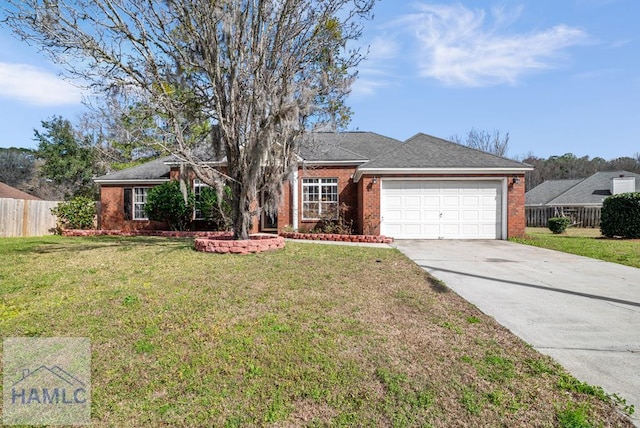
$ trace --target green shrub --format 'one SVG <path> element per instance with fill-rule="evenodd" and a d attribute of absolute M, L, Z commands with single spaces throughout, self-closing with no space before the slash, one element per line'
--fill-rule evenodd
<path fill-rule="evenodd" d="M 566 217 L 555 217 L 548 220 L 548 227 L 552 233 L 556 234 L 560 234 L 564 232 L 571 223 L 570 219 Z"/>
<path fill-rule="evenodd" d="M 180 187 L 180 182 L 175 180 L 171 180 L 149 190 L 147 194 L 147 200 L 145 206 L 145 212 L 150 220 L 166 222 L 171 230 L 188 230 L 193 218 L 194 198 L 193 193 L 188 191 L 186 202 Z"/>
<path fill-rule="evenodd" d="M 51 213 L 57 216 L 58 230 L 65 229 L 93 229 L 96 215 L 96 207 L 94 199 L 84 196 L 77 196 L 70 200 L 60 203 L 55 207 L 51 209 Z"/>
<path fill-rule="evenodd" d="M 195 203 L 196 209 L 200 217 L 208 223 L 214 230 L 229 230 L 231 226 L 231 218 L 232 208 L 230 203 L 231 197 L 231 188 L 228 186 L 224 186 L 223 191 L 224 195 L 219 205 L 217 192 L 214 188 L 208 187 L 202 187 Z"/>
<path fill-rule="evenodd" d="M 602 235 L 606 237 L 640 238 L 640 192 L 624 193 L 608 197 L 603 203 L 601 214 L 601 224 L 600 226 Z"/>

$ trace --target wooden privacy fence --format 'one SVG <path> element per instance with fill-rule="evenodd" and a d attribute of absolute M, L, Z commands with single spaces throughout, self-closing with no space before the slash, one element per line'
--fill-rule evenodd
<path fill-rule="evenodd" d="M 525 207 L 527 227 L 548 227 L 548 219 L 554 217 L 567 217 L 572 220 L 572 224 L 576 227 L 591 227 L 596 228 L 600 227 L 600 223 L 601 207 Z"/>
<path fill-rule="evenodd" d="M 21 200 L 23 199 L 0 198 L 0 237 L 42 236 L 43 235 L 51 234 L 55 228 L 57 219 L 50 210 L 58 205 L 59 201 Z"/>

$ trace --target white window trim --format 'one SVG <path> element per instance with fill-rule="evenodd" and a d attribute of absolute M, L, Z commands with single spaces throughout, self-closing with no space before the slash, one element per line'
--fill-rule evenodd
<path fill-rule="evenodd" d="M 136 216 L 137 211 L 136 208 L 137 206 L 142 205 L 142 211 L 144 214 L 144 207 L 146 204 L 148 191 L 151 187 L 132 187 L 132 212 L 133 220 L 149 220 L 145 213 L 143 217 Z M 144 200 L 143 202 L 139 202 L 135 199 L 137 199 L 137 190 L 144 190 L 143 194 Z"/>
<path fill-rule="evenodd" d="M 339 203 L 338 178 L 334 177 L 308 177 L 302 179 L 302 216 L 302 220 L 320 220 L 323 214 L 322 209 L 322 186 L 331 186 L 335 188 L 336 199 L 335 203 L 336 207 L 336 219 L 338 214 L 337 215 Z M 314 186 L 318 188 L 318 194 L 319 198 L 318 205 L 318 217 L 307 217 L 305 214 L 305 204 L 316 202 L 316 201 L 309 201 L 305 199 L 305 188 Z M 325 180 L 330 182 L 322 182 Z M 313 180 L 314 182 L 309 182 Z"/>
<path fill-rule="evenodd" d="M 198 196 L 202 188 L 209 187 L 211 187 L 200 180 L 196 178 L 195 180 L 194 178 L 193 184 L 194 200 L 197 201 Z M 194 205 L 194 220 L 202 220 L 206 219 L 202 216 L 202 212 L 200 214 Z"/>

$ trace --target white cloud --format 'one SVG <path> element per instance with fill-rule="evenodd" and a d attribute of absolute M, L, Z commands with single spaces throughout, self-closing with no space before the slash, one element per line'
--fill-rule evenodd
<path fill-rule="evenodd" d="M 394 84 L 397 79 L 393 74 L 392 69 L 394 59 L 397 55 L 399 51 L 398 43 L 391 37 L 378 36 L 371 41 L 368 50 L 367 58 L 362 62 L 358 68 L 358 78 L 352 86 L 352 95 L 359 96 L 364 96 L 373 95 L 380 88 L 387 87 Z"/>
<path fill-rule="evenodd" d="M 460 4 L 455 5 L 417 4 L 416 8 L 417 12 L 404 17 L 395 23 L 412 30 L 419 44 L 418 51 L 418 65 L 421 76 L 435 78 L 449 85 L 460 86 L 485 86 L 507 83 L 514 84 L 524 73 L 555 67 L 558 59 L 566 48 L 583 43 L 588 36 L 583 30 L 563 25 L 557 25 L 551 28 L 524 33 L 513 33 L 508 31 L 522 12 L 522 8 L 510 10 L 503 8 L 495 8 L 491 10 L 492 21 L 488 22 L 487 13 L 482 9 L 471 10 Z"/>
<path fill-rule="evenodd" d="M 82 90 L 63 80 L 54 74 L 36 67 L 24 64 L 8 63 L 0 62 L 0 97 L 20 101 L 30 105 L 41 106 L 73 105 L 81 103 L 82 95 Z"/>

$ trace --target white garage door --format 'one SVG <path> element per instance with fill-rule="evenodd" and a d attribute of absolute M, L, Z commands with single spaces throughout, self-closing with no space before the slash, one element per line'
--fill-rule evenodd
<path fill-rule="evenodd" d="M 441 181 L 419 180 L 382 180 L 381 201 L 381 234 L 399 239 L 501 239 L 502 208 L 501 193 L 502 185 L 500 181 Z"/>

